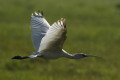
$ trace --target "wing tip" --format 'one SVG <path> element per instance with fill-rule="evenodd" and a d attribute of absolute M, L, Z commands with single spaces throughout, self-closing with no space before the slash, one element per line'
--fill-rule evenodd
<path fill-rule="evenodd" d="M 66 29 L 66 19 L 64 18 L 62 19 L 63 23 L 63 25 Z"/>
<path fill-rule="evenodd" d="M 62 18 L 58 21 L 62 21 L 64 28 L 66 28 L 66 19 L 64 18 Z"/>
<path fill-rule="evenodd" d="M 37 10 L 39 11 L 35 11 L 33 14 L 32 12 L 32 16 L 39 17 L 43 17 L 43 11 Z"/>

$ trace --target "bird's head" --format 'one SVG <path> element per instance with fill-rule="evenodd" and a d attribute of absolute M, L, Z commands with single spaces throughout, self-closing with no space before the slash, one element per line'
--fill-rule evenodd
<path fill-rule="evenodd" d="M 82 53 L 76 53 L 74 56 L 79 59 L 82 58 L 87 57 L 87 55 Z"/>
<path fill-rule="evenodd" d="M 102 57 L 91 55 L 90 55 L 82 53 L 78 53 L 74 55 L 77 59 L 88 57 L 93 57 L 100 58 Z"/>

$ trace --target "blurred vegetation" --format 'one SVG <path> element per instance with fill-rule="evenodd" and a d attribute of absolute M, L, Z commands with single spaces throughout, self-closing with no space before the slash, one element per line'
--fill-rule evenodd
<path fill-rule="evenodd" d="M 0 80 L 55 80 L 119 80 L 120 78 L 119 73 L 120 75 L 119 67 L 120 69 L 120 62 L 119 64 L 120 58 L 120 0 L 0 0 L 0 56 Z M 11 60 L 11 56 L 12 57 L 16 55 L 28 55 L 35 51 L 32 44 L 30 32 L 31 31 L 30 26 L 30 17 L 32 12 L 36 11 L 37 10 L 43 10 L 46 18 L 51 25 L 54 21 L 56 21 L 62 17 L 66 18 L 67 20 L 67 25 L 68 31 L 67 35 L 68 37 L 63 48 L 67 51 L 72 54 L 77 52 L 97 55 L 105 58 L 105 60 L 98 59 L 92 58 L 87 58 L 79 60 L 74 60 L 63 58 L 59 58 L 61 59 L 47 61 L 43 59 L 35 58 L 37 59 L 30 59 L 19 61 L 21 60 Z"/>

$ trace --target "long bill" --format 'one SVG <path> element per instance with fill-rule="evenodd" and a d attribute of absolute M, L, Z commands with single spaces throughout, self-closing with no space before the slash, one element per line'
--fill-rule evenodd
<path fill-rule="evenodd" d="M 86 57 L 94 57 L 103 59 L 103 57 L 92 55 L 86 55 Z"/>

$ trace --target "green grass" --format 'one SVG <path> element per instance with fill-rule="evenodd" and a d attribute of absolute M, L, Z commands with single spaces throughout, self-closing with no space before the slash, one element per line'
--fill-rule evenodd
<path fill-rule="evenodd" d="M 0 0 L 0 56 L 0 80 L 119 80 L 120 78 L 119 74 L 120 62 L 119 64 L 120 58 L 120 7 L 117 6 L 120 5 L 120 1 L 118 0 L 63 0 L 10 0 Z M 32 44 L 30 32 L 31 32 L 30 25 L 30 17 L 32 12 L 36 11 L 37 10 L 43 10 L 46 18 L 51 25 L 54 21 L 56 21 L 62 17 L 66 18 L 67 20 L 67 25 L 68 31 L 67 35 L 68 37 L 64 45 L 64 49 L 70 53 L 72 54 L 78 52 L 97 55 L 105 58 L 105 60 L 92 58 L 87 58 L 79 60 L 74 60 L 63 58 L 59 58 L 61 59 L 47 61 L 42 59 L 37 58 L 35 59 L 29 59 L 20 61 L 18 60 L 11 60 L 11 56 L 12 57 L 16 55 L 24 55 L 22 56 L 28 55 L 35 51 Z"/>

